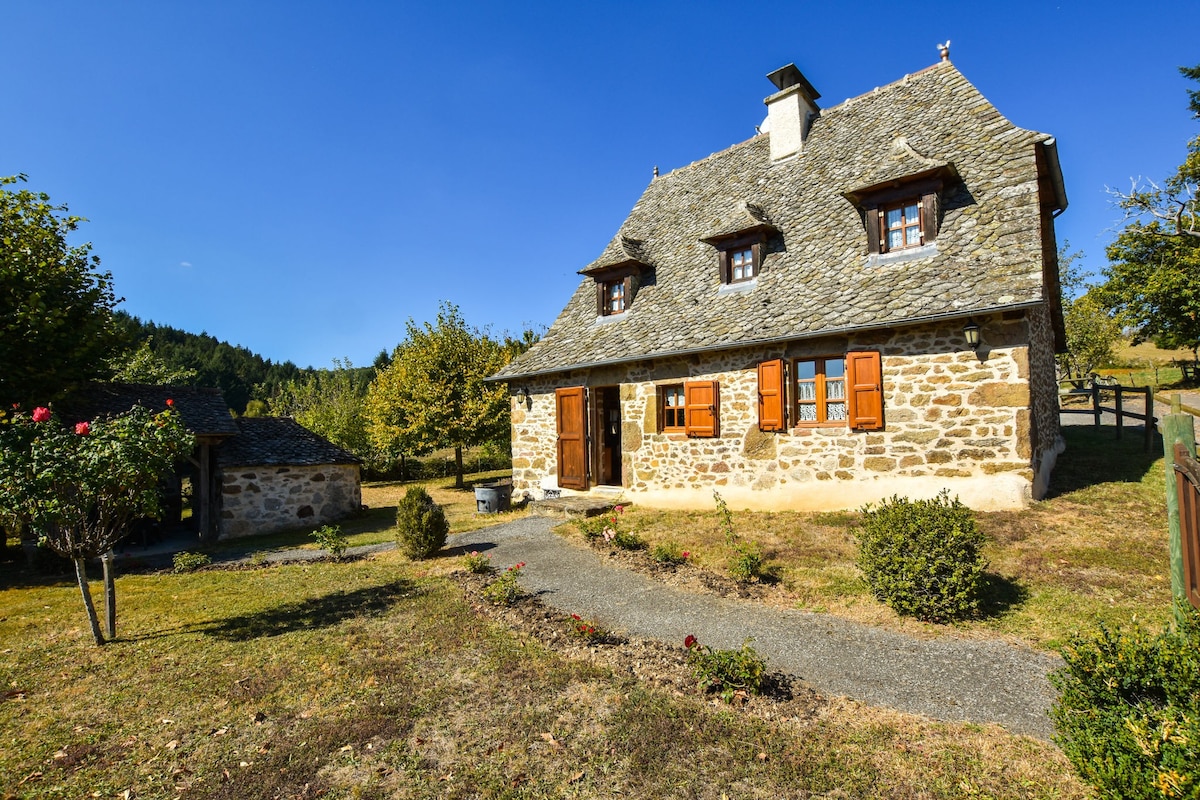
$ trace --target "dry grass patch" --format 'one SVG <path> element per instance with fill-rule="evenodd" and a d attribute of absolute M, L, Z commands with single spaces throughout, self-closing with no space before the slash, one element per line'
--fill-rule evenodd
<path fill-rule="evenodd" d="M 774 605 L 825 612 L 918 635 L 1001 636 L 1051 650 L 1077 630 L 1091 629 L 1097 620 L 1120 624 L 1135 617 L 1155 627 L 1166 620 L 1170 605 L 1162 453 L 1143 454 L 1140 441 L 1115 441 L 1112 432 L 1074 426 L 1064 429 L 1069 448 L 1060 457 L 1048 498 L 1021 511 L 976 513 L 977 520 L 990 539 L 983 553 L 989 564 L 982 612 L 977 618 L 949 626 L 935 626 L 903 618 L 872 597 L 855 564 L 856 548 L 853 535 L 857 512 L 783 513 L 732 512 L 737 534 L 762 546 L 769 580 L 742 593 Z M 653 545 L 670 542 L 693 554 L 688 563 L 671 571 L 645 564 L 645 557 L 617 556 L 639 569 L 678 584 L 705 590 L 705 580 L 692 572 L 727 573 L 728 550 L 717 511 L 670 512 L 627 506 L 620 523 Z M 569 537 L 580 535 L 574 524 L 557 529 Z"/>
<path fill-rule="evenodd" d="M 819 714 L 775 714 L 769 705 L 740 708 L 712 703 L 690 686 L 637 679 L 627 657 L 605 661 L 559 653 L 556 640 L 513 631 L 464 597 L 461 587 L 391 553 L 352 563 L 315 562 L 255 570 L 121 576 L 122 638 L 102 648 L 91 646 L 71 583 L 44 582 L 0 590 L 0 681 L 6 689 L 0 704 L 0 797 L 240 798 L 401 798 L 816 797 L 958 798 L 970 792 L 998 798 L 1087 797 L 1054 747 L 990 727 L 943 724 L 841 702 L 818 701 Z M 16 587 L 8 565 L 1 586 Z"/>

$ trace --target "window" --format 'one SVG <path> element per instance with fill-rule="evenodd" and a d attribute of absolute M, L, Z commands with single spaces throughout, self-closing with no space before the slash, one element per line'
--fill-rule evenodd
<path fill-rule="evenodd" d="M 921 202 L 917 198 L 886 206 L 883 210 L 884 232 L 884 251 L 889 252 L 923 244 Z"/>
<path fill-rule="evenodd" d="M 844 196 L 862 213 L 867 236 L 868 253 L 874 255 L 889 253 L 933 244 L 937 239 L 942 209 L 942 195 L 962 182 L 952 164 L 944 164 L 921 172 L 845 192 Z"/>
<path fill-rule="evenodd" d="M 684 389 L 682 384 L 663 386 L 660 390 L 660 409 L 661 431 L 666 432 L 684 432 L 686 427 L 686 418 L 684 398 Z"/>
<path fill-rule="evenodd" d="M 603 288 L 604 299 L 603 315 L 610 315 L 623 313 L 627 309 L 626 284 L 625 280 L 604 281 Z"/>
<path fill-rule="evenodd" d="M 794 366 L 796 379 L 796 421 L 798 425 L 845 422 L 847 417 L 845 374 L 845 358 L 820 358 L 796 361 Z"/>
<path fill-rule="evenodd" d="M 883 391 L 880 353 L 873 351 L 853 351 L 841 356 L 801 359 L 788 363 L 783 358 L 758 364 L 758 403 L 759 429 L 763 431 L 787 431 L 790 417 L 795 427 L 832 427 L 843 426 L 860 430 L 874 430 L 883 428 Z M 790 395 L 792 402 L 789 408 L 788 401 Z"/>
<path fill-rule="evenodd" d="M 754 248 L 749 247 L 729 252 L 730 269 L 730 282 L 739 282 L 753 278 L 756 273 L 756 265 L 754 255 Z"/>
<path fill-rule="evenodd" d="M 719 436 L 719 384 L 715 381 L 690 381 L 682 384 L 664 385 L 659 388 L 660 431 L 667 433 L 683 433 L 691 437 L 704 438 L 714 438 Z"/>

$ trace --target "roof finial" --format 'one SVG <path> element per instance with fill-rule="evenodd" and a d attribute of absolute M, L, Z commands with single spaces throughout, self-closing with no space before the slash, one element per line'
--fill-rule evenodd
<path fill-rule="evenodd" d="M 654 165 L 653 170 L 653 177 L 655 178 L 659 177 L 659 169 L 658 165 Z"/>
<path fill-rule="evenodd" d="M 944 44 L 937 44 L 936 46 L 938 50 L 942 61 L 949 61 L 950 46 L 951 42 L 948 38 Z"/>

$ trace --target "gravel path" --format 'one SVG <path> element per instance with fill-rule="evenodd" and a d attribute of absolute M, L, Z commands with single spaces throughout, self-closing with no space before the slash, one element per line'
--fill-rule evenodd
<path fill-rule="evenodd" d="M 767 659 L 769 667 L 795 676 L 827 695 L 844 695 L 870 704 L 949 721 L 997 722 L 1013 732 L 1048 739 L 1053 732 L 1047 713 L 1054 695 L 1045 675 L 1061 663 L 1057 658 L 995 640 L 918 639 L 825 615 L 769 608 L 756 603 L 685 592 L 605 562 L 595 554 L 550 533 L 557 520 L 531 517 L 451 537 L 448 544 L 457 550 L 488 552 L 497 568 L 523 561 L 522 584 L 548 605 L 564 612 L 588 614 L 606 627 L 633 636 L 681 644 L 686 635 L 695 634 L 702 643 L 723 648 L 738 648 L 747 637 L 753 637 L 753 647 Z"/>

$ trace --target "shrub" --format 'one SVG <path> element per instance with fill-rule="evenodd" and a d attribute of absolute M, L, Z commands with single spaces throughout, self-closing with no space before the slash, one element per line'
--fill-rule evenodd
<path fill-rule="evenodd" d="M 761 575 L 763 560 L 762 552 L 757 545 L 751 543 L 739 542 L 734 545 L 732 554 L 730 555 L 728 567 L 731 576 L 736 580 L 742 583 L 748 583 L 759 579 Z"/>
<path fill-rule="evenodd" d="M 472 551 L 470 554 L 464 555 L 462 560 L 464 568 L 468 571 L 474 574 L 487 574 L 492 571 L 491 556 L 487 554 L 482 554 L 477 551 Z"/>
<path fill-rule="evenodd" d="M 330 526 L 326 525 L 314 530 L 311 534 L 321 548 L 327 551 L 336 560 L 340 560 L 348 546 L 347 538 L 342 533 L 339 526 Z"/>
<path fill-rule="evenodd" d="M 397 541 L 401 549 L 409 558 L 414 560 L 427 558 L 445 545 L 449 526 L 441 507 L 437 505 L 422 486 L 409 487 L 397 508 Z"/>
<path fill-rule="evenodd" d="M 201 553 L 195 553 L 187 551 L 183 551 L 176 553 L 173 557 L 173 573 L 180 574 L 194 571 L 211 564 L 211 559 L 207 554 Z"/>
<path fill-rule="evenodd" d="M 520 572 L 525 567 L 525 562 L 521 562 L 508 568 L 494 581 L 483 589 L 483 596 L 493 604 L 511 606 L 526 595 L 519 583 Z"/>
<path fill-rule="evenodd" d="M 590 644 L 598 644 L 606 642 L 610 635 L 608 631 L 601 627 L 593 620 L 584 620 L 579 614 L 570 614 L 571 633 Z"/>
<path fill-rule="evenodd" d="M 859 549 L 857 561 L 873 594 L 899 613 L 927 621 L 942 622 L 967 616 L 977 611 L 984 563 L 981 552 L 985 537 L 976 524 L 971 511 L 956 498 L 952 502 L 946 489 L 935 498 L 916 501 L 895 497 L 878 505 L 869 504 L 862 509 L 863 519 L 855 533 Z"/>
<path fill-rule="evenodd" d="M 688 652 L 687 660 L 699 682 L 701 688 L 708 692 L 718 692 L 726 702 L 731 702 L 738 693 L 758 694 L 761 688 L 766 666 L 765 659 L 752 648 L 747 640 L 739 650 L 719 650 L 700 644 L 695 636 L 689 635 L 683 640 Z"/>
<path fill-rule="evenodd" d="M 677 565 L 686 562 L 690 555 L 689 551 L 682 551 L 679 545 L 674 542 L 667 542 L 654 545 L 650 554 L 653 560 L 662 564 Z"/>
<path fill-rule="evenodd" d="M 1128 798 L 1200 797 L 1200 612 L 1189 608 L 1176 630 L 1152 635 L 1138 628 L 1113 631 L 1102 625 L 1093 636 L 1076 636 L 1059 651 L 1066 664 L 1049 677 L 1059 694 L 1051 712 L 1057 733 L 1055 739 L 1082 778 L 1098 789 L 1101 796 Z"/>
<path fill-rule="evenodd" d="M 761 578 L 763 561 L 763 554 L 757 544 L 744 542 L 735 530 L 731 511 L 717 490 L 713 490 L 713 495 L 720 518 L 720 523 L 724 533 L 727 545 L 731 548 L 728 565 L 729 572 L 734 579 L 744 584 Z"/>

